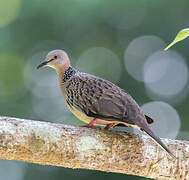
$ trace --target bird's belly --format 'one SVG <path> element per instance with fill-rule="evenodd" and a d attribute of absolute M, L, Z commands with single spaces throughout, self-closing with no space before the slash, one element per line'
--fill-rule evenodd
<path fill-rule="evenodd" d="M 88 123 L 94 119 L 94 118 L 88 116 L 74 108 L 70 107 L 69 108 L 70 110 L 77 118 L 86 123 Z"/>
<path fill-rule="evenodd" d="M 94 117 L 90 117 L 79 111 L 73 107 L 72 107 L 68 105 L 69 110 L 79 119 L 84 122 L 88 124 L 89 123 L 94 119 Z M 111 121 L 98 119 L 97 120 L 95 124 L 95 125 L 106 126 L 108 124 L 113 122 L 114 121 L 109 122 Z"/>
<path fill-rule="evenodd" d="M 122 121 L 118 121 L 108 120 L 97 119 L 96 123 L 95 124 L 95 125 L 102 126 L 106 126 L 107 124 L 114 123 L 116 125 L 118 124 L 122 124 L 128 127 L 132 127 L 137 129 L 140 130 L 140 129 L 141 128 L 136 125 L 132 125 Z M 88 124 L 89 123 L 94 119 L 94 117 L 90 117 L 79 111 L 74 108 L 70 107 L 69 106 L 70 111 L 79 119 L 84 122 Z"/>

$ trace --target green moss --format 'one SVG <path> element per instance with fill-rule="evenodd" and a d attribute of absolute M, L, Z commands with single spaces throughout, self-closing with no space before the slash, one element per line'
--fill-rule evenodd
<path fill-rule="evenodd" d="M 3 145 L 3 139 L 2 141 L 3 137 L 3 134 L 0 134 L 0 147 L 4 146 Z"/>
<path fill-rule="evenodd" d="M 44 147 L 45 141 L 39 138 L 35 138 L 37 137 L 34 135 L 33 135 L 29 142 L 29 150 L 33 152 L 34 153 L 41 151 L 42 148 Z"/>

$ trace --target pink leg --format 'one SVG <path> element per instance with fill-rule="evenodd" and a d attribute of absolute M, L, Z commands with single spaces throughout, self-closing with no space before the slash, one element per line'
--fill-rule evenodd
<path fill-rule="evenodd" d="M 110 123 L 106 125 L 104 129 L 106 129 L 107 130 L 115 125 L 115 123 Z"/>
<path fill-rule="evenodd" d="M 94 127 L 95 122 L 96 124 L 97 118 L 94 118 L 89 124 L 80 126 L 81 127 Z"/>

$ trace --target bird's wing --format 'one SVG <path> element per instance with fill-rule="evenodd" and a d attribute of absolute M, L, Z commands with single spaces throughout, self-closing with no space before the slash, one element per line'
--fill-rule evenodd
<path fill-rule="evenodd" d="M 130 95 L 129 95 L 123 90 L 117 86 L 110 82 L 94 76 L 84 73 L 77 73 L 69 79 L 65 89 L 66 89 L 67 99 L 67 103 L 78 110 L 84 113 L 88 116 L 107 120 L 117 120 L 122 121 L 122 119 L 127 117 L 128 113 L 128 111 L 127 107 L 132 106 L 134 101 Z M 132 109 L 136 109 L 134 108 L 129 108 Z M 136 104 L 135 102 L 134 105 Z"/>

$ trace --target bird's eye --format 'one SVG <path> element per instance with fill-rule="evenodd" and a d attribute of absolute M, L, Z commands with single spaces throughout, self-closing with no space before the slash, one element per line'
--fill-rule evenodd
<path fill-rule="evenodd" d="M 54 59 L 57 59 L 57 56 L 55 54 Z"/>

